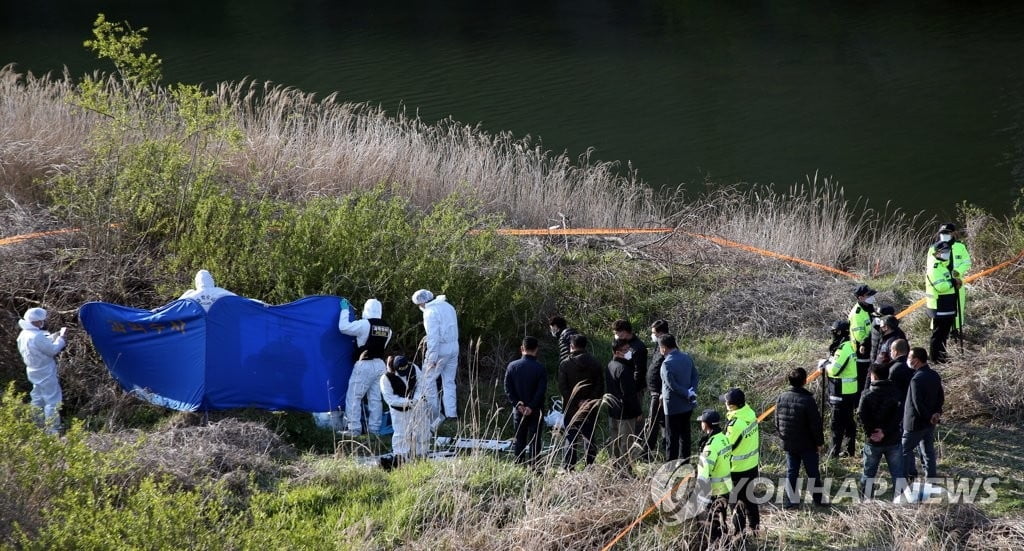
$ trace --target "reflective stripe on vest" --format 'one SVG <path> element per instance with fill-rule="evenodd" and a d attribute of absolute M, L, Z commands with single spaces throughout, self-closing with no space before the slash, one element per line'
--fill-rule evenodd
<path fill-rule="evenodd" d="M 759 426 L 756 414 L 748 404 L 736 410 L 727 413 L 731 420 L 727 432 L 730 441 L 735 440 L 732 447 L 731 469 L 735 472 L 746 471 L 758 467 L 759 445 Z M 746 423 L 740 431 L 738 423 Z"/>
<path fill-rule="evenodd" d="M 857 391 L 857 383 L 855 353 L 854 344 L 850 341 L 846 341 L 834 353 L 827 370 L 826 374 L 829 379 L 831 388 L 830 396 L 842 396 L 855 394 Z M 837 367 L 836 362 L 841 358 L 843 359 L 842 364 Z"/>
<path fill-rule="evenodd" d="M 698 465 L 698 477 L 703 478 L 710 482 L 710 495 L 726 495 L 732 490 L 731 471 L 731 444 L 725 433 L 720 432 L 711 436 L 703 449 Z"/>
<path fill-rule="evenodd" d="M 870 337 L 871 319 L 871 314 L 867 311 L 858 303 L 853 308 L 848 316 L 848 320 L 850 324 L 850 336 L 852 340 L 858 343 L 864 342 Z"/>
<path fill-rule="evenodd" d="M 755 450 L 748 453 L 738 456 L 733 455 L 732 460 L 734 464 L 742 461 L 754 456 L 760 452 L 757 450 Z M 749 469 L 734 469 L 738 471 L 747 470 Z"/>

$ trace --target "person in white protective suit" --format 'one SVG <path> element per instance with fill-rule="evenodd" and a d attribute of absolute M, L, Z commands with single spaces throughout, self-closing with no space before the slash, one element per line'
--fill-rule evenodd
<path fill-rule="evenodd" d="M 213 278 L 209 271 L 202 269 L 197 272 L 195 276 L 195 288 L 187 291 L 180 296 L 179 299 L 191 299 L 197 301 L 207 312 L 215 301 L 226 296 L 236 296 L 236 294 L 223 288 L 216 286 Z"/>
<path fill-rule="evenodd" d="M 64 335 L 67 329 L 62 327 L 58 333 L 50 334 L 43 329 L 47 315 L 46 309 L 38 308 L 30 308 L 18 322 L 22 330 L 17 339 L 17 345 L 26 366 L 27 377 L 33 385 L 31 393 L 31 404 L 43 412 L 46 431 L 55 434 L 59 432 L 61 425 L 59 410 L 62 399 L 62 392 L 59 382 L 55 357 L 65 346 Z"/>
<path fill-rule="evenodd" d="M 355 362 L 349 382 L 345 400 L 347 430 L 342 433 L 346 436 L 359 436 L 362 431 L 362 402 L 365 396 L 368 403 L 368 413 L 367 430 L 372 433 L 377 433 L 381 430 L 382 416 L 382 406 L 379 382 L 386 370 L 385 360 L 387 346 L 392 336 L 392 328 L 382 319 L 382 305 L 378 300 L 370 298 L 365 302 L 361 319 L 350 321 L 350 305 L 346 299 L 342 299 L 338 328 L 341 333 L 355 338 L 359 360 Z"/>
<path fill-rule="evenodd" d="M 404 356 L 388 357 L 386 372 L 380 377 L 379 384 L 383 399 L 389 406 L 394 432 L 392 436 L 392 451 L 398 462 L 414 457 L 425 456 L 429 449 L 430 428 L 429 423 L 430 414 L 426 394 L 428 384 L 419 367 L 412 363 Z"/>
<path fill-rule="evenodd" d="M 430 387 L 436 390 L 436 381 L 439 376 L 442 382 L 444 417 L 437 406 L 437 398 L 427 393 L 428 400 L 432 402 L 434 418 L 431 428 L 435 429 L 446 418 L 453 419 L 457 418 L 456 378 L 459 350 L 459 336 L 457 316 L 454 307 L 446 301 L 446 297 L 442 295 L 436 297 L 428 290 L 422 289 L 413 293 L 412 300 L 423 312 L 426 350 L 424 356 L 424 376 Z"/>

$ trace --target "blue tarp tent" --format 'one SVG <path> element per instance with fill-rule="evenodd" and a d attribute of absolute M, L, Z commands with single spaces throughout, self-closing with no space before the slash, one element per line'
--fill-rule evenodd
<path fill-rule="evenodd" d="M 338 333 L 339 297 L 327 296 L 308 297 L 282 306 L 268 306 L 253 300 L 235 296 L 218 299 L 206 313 L 197 302 L 179 299 L 155 311 L 143 310 L 99 302 L 86 303 L 80 310 L 81 321 L 107 366 L 123 388 L 155 404 L 174 409 L 189 411 L 251 407 L 260 409 L 320 412 L 343 408 L 345 392 L 352 369 L 353 339 Z"/>

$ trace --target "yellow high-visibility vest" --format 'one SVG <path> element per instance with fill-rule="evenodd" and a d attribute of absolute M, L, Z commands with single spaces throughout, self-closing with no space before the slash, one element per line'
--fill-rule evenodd
<path fill-rule="evenodd" d="M 731 467 L 731 461 L 732 445 L 725 433 L 720 432 L 711 436 L 706 443 L 698 461 L 697 472 L 697 477 L 710 482 L 710 496 L 728 495 L 732 490 Z"/>
<path fill-rule="evenodd" d="M 839 394 L 843 396 L 857 393 L 857 376 L 856 353 L 854 345 L 851 341 L 845 341 L 834 353 L 826 365 L 826 375 L 831 379 L 835 380 L 839 390 Z M 835 395 L 835 391 L 831 394 Z"/>
<path fill-rule="evenodd" d="M 727 416 L 730 420 L 726 432 L 732 446 L 731 467 L 733 472 L 747 471 L 759 466 L 759 425 L 756 414 L 748 403 L 741 408 L 727 412 Z"/>

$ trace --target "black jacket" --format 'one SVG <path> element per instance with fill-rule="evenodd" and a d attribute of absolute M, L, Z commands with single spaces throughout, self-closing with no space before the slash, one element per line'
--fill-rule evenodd
<path fill-rule="evenodd" d="M 662 391 L 661 366 L 664 360 L 664 356 L 660 352 L 660 348 L 656 345 L 647 371 L 646 380 L 648 390 L 654 394 L 660 394 Z"/>
<path fill-rule="evenodd" d="M 638 392 L 643 389 L 646 381 L 646 369 L 648 365 L 648 351 L 642 340 L 634 334 L 632 338 L 628 343 L 633 352 L 631 360 L 634 377 L 634 389 Z"/>
<path fill-rule="evenodd" d="M 891 348 L 891 344 L 897 340 L 908 340 L 905 334 L 900 328 L 896 328 L 893 332 L 887 335 L 880 335 L 880 340 L 877 346 L 873 346 L 871 358 L 873 363 L 889 364 L 892 360 L 890 353 Z"/>
<path fill-rule="evenodd" d="M 580 334 L 574 328 L 568 327 L 560 331 L 556 338 L 558 342 L 559 354 L 559 359 L 560 363 L 565 361 L 570 357 L 571 343 L 571 338 L 575 335 Z"/>
<path fill-rule="evenodd" d="M 927 364 L 916 370 L 911 380 L 903 412 L 903 425 L 904 431 L 910 432 L 922 430 L 931 426 L 931 416 L 935 413 L 941 413 L 944 402 L 944 393 L 940 375 Z"/>
<path fill-rule="evenodd" d="M 824 444 L 823 426 L 818 407 L 813 396 L 805 387 L 792 387 L 780 395 L 776 404 L 775 421 L 776 427 L 783 442 L 783 449 L 788 452 L 798 453 L 814 449 Z"/>
<path fill-rule="evenodd" d="M 641 408 L 637 392 L 632 361 L 614 359 L 609 363 L 605 372 L 606 396 L 609 416 L 614 419 L 624 420 L 638 418 L 641 414 Z"/>
<path fill-rule="evenodd" d="M 576 418 L 576 414 L 582 406 L 592 408 L 595 413 L 604 393 L 603 368 L 592 355 L 584 351 L 577 351 L 559 365 L 557 379 L 559 391 L 563 400 L 564 425 L 581 424 L 586 416 Z"/>
<path fill-rule="evenodd" d="M 901 406 L 905 403 L 911 379 L 915 372 L 907 365 L 907 356 L 903 356 L 893 360 L 889 365 L 889 380 L 894 382 L 897 387 Z"/>
<path fill-rule="evenodd" d="M 901 415 L 898 385 L 888 380 L 872 381 L 861 397 L 858 409 L 858 415 L 867 438 L 877 429 L 882 429 L 884 438 L 878 442 L 869 442 L 873 445 L 880 446 L 889 446 L 900 443 L 902 435 L 900 428 Z"/>
<path fill-rule="evenodd" d="M 534 410 L 539 411 L 543 410 L 547 381 L 547 374 L 543 365 L 538 362 L 534 356 L 524 355 L 518 360 L 512 361 L 507 367 L 504 379 L 504 386 L 506 394 L 513 408 L 520 402 Z"/>

